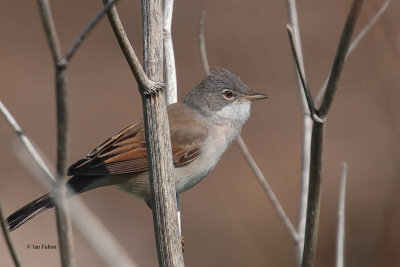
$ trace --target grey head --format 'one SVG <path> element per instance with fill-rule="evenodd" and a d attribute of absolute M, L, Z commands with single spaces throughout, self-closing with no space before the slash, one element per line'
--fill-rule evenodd
<path fill-rule="evenodd" d="M 266 98 L 267 98 L 267 95 L 253 92 L 240 78 L 231 72 L 223 68 L 214 68 L 211 72 L 203 81 L 188 93 L 183 102 L 188 106 L 197 110 L 204 116 L 210 119 L 223 122 L 226 121 L 237 121 L 237 123 L 242 124 L 246 121 L 250 114 L 251 101 Z"/>

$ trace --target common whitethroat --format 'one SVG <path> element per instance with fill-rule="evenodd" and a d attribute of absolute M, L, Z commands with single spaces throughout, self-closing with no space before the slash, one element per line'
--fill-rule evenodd
<path fill-rule="evenodd" d="M 249 117 L 252 101 L 267 98 L 265 94 L 255 93 L 234 74 L 224 68 L 215 68 L 200 84 L 190 91 L 181 103 L 172 104 L 167 107 L 170 129 L 173 163 L 173 175 L 177 194 L 184 192 L 200 182 L 215 166 L 232 141 L 237 137 L 242 127 Z M 115 185 L 143 199 L 150 205 L 151 198 L 144 126 L 143 120 L 124 129 L 108 139 L 94 149 L 84 158 L 71 165 L 68 170 L 68 175 L 72 176 L 67 183 L 74 192 L 68 192 L 70 196 L 103 186 Z M 26 205 L 9 216 L 7 220 L 10 231 L 14 230 L 26 222 L 54 206 L 54 193 L 50 192 Z"/>

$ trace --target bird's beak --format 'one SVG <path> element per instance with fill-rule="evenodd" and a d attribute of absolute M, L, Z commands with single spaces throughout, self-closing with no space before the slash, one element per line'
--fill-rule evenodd
<path fill-rule="evenodd" d="M 255 101 L 253 100 L 258 100 L 262 99 L 269 98 L 269 96 L 265 94 L 259 93 L 253 93 L 255 92 L 251 93 L 242 97 L 242 99 L 246 100 Z"/>

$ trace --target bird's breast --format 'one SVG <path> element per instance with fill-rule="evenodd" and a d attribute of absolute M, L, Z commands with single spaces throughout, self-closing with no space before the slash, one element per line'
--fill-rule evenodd
<path fill-rule="evenodd" d="M 198 157 L 188 165 L 180 168 L 174 168 L 174 177 L 176 182 L 177 192 L 178 193 L 184 192 L 200 182 L 215 166 L 218 162 L 223 154 L 227 149 L 229 145 L 236 136 L 232 137 L 235 134 L 229 125 L 219 125 L 211 128 L 201 147 L 201 151 Z"/>

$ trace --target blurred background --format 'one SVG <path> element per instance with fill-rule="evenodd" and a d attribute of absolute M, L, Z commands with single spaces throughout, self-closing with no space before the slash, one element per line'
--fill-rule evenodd
<path fill-rule="evenodd" d="M 395 1 L 347 60 L 333 106 L 330 112 L 325 137 L 320 232 L 315 266 L 334 266 L 338 192 L 342 162 L 348 162 L 346 238 L 346 266 L 400 266 L 399 242 L 400 238 L 400 164 L 400 109 L 397 102 L 400 97 L 400 30 L 400 2 Z M 174 2 L 173 34 L 180 99 L 204 77 L 197 45 L 197 26 L 201 10 L 206 10 L 205 34 L 210 66 L 222 66 L 234 72 L 255 91 L 270 94 L 270 100 L 255 103 L 251 117 L 242 131 L 243 137 L 293 223 L 297 227 L 301 160 L 302 111 L 286 28 L 287 18 L 286 1 L 188 0 Z M 181 196 L 183 233 L 186 241 L 185 266 L 296 266 L 295 247 L 289 234 L 275 213 L 234 142 L 214 170 L 196 187 Z M 71 152 L 69 162 L 73 163 L 109 136 L 142 117 L 141 101 L 135 81 L 118 46 L 107 20 L 103 18 L 73 59 L 68 70 Z M 35 1 L 3 1 L 0 11 L 0 97 L 35 144 L 54 166 L 56 154 L 54 72 L 49 51 Z M 140 266 L 157 266 L 157 261 L 151 212 L 142 201 L 113 187 L 96 189 L 81 196 Z M 350 4 L 346 0 L 298 1 L 301 36 L 308 80 L 315 96 L 327 76 Z M 33 169 L 20 162 L 21 144 L 4 119 L 0 117 L 0 199 L 4 214 L 8 215 L 28 202 L 47 192 L 32 176 Z M 23 266 L 59 266 L 59 250 L 29 250 L 27 244 L 49 244 L 58 246 L 53 209 L 10 234 Z M 101 7 L 101 0 L 79 1 L 51 1 L 64 52 Z M 142 55 L 140 1 L 123 0 L 118 5 L 121 17 L 138 55 Z M 75 228 L 74 239 L 78 266 L 105 266 Z M 379 9 L 384 0 L 365 1 L 356 30 L 356 35 Z M 2 235 L 0 241 L 0 266 L 13 266 Z"/>

